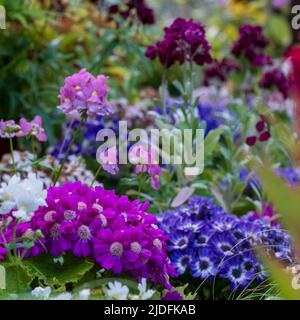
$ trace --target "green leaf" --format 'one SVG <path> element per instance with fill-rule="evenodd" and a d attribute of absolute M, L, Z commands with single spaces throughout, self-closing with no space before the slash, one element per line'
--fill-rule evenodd
<path fill-rule="evenodd" d="M 286 46 L 290 45 L 291 41 L 291 29 L 286 18 L 279 15 L 273 15 L 269 17 L 268 22 L 266 28 L 266 34 L 276 42 L 282 46 Z"/>
<path fill-rule="evenodd" d="M 91 69 L 95 71 L 99 71 L 100 68 L 108 57 L 113 51 L 119 43 L 119 41 L 118 39 L 114 39 L 114 40 L 108 43 L 104 48 L 100 56 L 94 63 L 91 68 Z"/>
<path fill-rule="evenodd" d="M 16 293 L 23 292 L 27 290 L 34 277 L 34 276 L 28 273 L 26 268 L 25 268 L 21 265 L 16 265 L 7 263 L 3 263 L 1 264 L 5 269 L 5 287 L 6 291 L 12 293 Z"/>
<path fill-rule="evenodd" d="M 31 259 L 24 261 L 24 263 L 30 272 L 35 276 L 42 280 L 48 285 L 58 285 L 62 286 L 68 283 L 75 283 L 79 281 L 94 265 L 94 263 L 86 259 L 77 258 L 71 254 L 64 255 L 64 261 L 63 265 L 54 262 L 53 257 L 49 254 L 43 254 Z"/>
<path fill-rule="evenodd" d="M 224 128 L 222 127 L 219 128 L 213 131 L 210 131 L 205 140 L 205 158 L 209 157 L 215 150 L 217 146 L 221 135 L 224 131 Z"/>

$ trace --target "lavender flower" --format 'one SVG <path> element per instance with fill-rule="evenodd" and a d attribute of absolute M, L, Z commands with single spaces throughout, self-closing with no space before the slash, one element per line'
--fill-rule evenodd
<path fill-rule="evenodd" d="M 82 114 L 86 114 L 89 118 L 93 118 L 97 115 L 105 115 L 113 113 L 113 110 L 111 106 L 107 101 L 106 96 L 109 91 L 109 88 L 106 83 L 108 78 L 106 76 L 102 75 L 95 77 L 84 69 L 83 68 L 80 72 L 66 78 L 64 86 L 61 88 L 59 96 L 60 102 L 59 108 L 69 117 L 78 119 Z"/>
<path fill-rule="evenodd" d="M 14 120 L 10 120 L 6 121 L 0 120 L 0 137 L 3 138 L 13 138 L 17 136 L 17 133 L 19 133 L 21 129 L 19 125 L 15 123 L 15 121 Z"/>

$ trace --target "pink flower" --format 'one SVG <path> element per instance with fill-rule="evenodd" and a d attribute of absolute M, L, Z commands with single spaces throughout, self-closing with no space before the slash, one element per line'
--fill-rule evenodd
<path fill-rule="evenodd" d="M 144 173 L 148 173 L 151 178 L 151 185 L 154 189 L 158 190 L 160 188 L 159 181 L 159 177 L 162 172 L 162 170 L 158 163 L 158 156 L 156 152 L 153 148 L 149 148 L 146 146 L 141 144 L 133 147 L 130 151 L 129 155 L 129 159 L 131 163 L 136 164 L 134 171 L 137 174 Z"/>
<path fill-rule="evenodd" d="M 17 136 L 17 134 L 21 129 L 19 125 L 15 123 L 15 121 L 14 120 L 10 120 L 6 121 L 0 120 L 0 137 L 3 138 L 13 138 Z"/>
<path fill-rule="evenodd" d="M 47 141 L 47 136 L 44 129 L 42 125 L 42 119 L 40 116 L 36 116 L 32 121 L 27 121 L 25 118 L 21 118 L 19 123 L 20 125 L 21 131 L 16 135 L 19 136 L 27 136 L 27 135 L 36 137 L 38 141 Z"/>
<path fill-rule="evenodd" d="M 85 112 L 90 119 L 98 115 L 105 115 L 113 113 L 113 107 L 107 103 L 106 95 L 109 91 L 109 88 L 106 83 L 108 78 L 104 75 L 100 75 L 96 78 L 84 69 L 83 68 L 80 72 L 66 78 L 64 85 L 61 89 L 58 97 L 60 98 L 60 105 L 57 107 L 62 110 L 67 116 L 78 118 Z"/>
<path fill-rule="evenodd" d="M 102 168 L 109 173 L 114 175 L 119 171 L 118 162 L 117 151 L 116 147 L 112 147 L 102 152 L 98 155 L 99 160 L 98 161 L 102 164 Z"/>

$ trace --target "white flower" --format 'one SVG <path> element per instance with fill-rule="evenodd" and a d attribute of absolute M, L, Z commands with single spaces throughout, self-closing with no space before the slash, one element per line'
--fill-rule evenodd
<path fill-rule="evenodd" d="M 139 295 L 135 295 L 131 296 L 131 300 L 147 300 L 151 298 L 154 295 L 155 291 L 156 290 L 150 290 L 152 289 L 147 290 L 147 282 L 145 278 L 143 278 L 141 282 L 141 283 L 138 284 Z"/>
<path fill-rule="evenodd" d="M 64 292 L 66 293 L 62 293 L 51 299 L 52 300 L 71 300 L 72 298 L 72 294 L 69 292 Z"/>
<path fill-rule="evenodd" d="M 79 294 L 79 299 L 82 300 L 88 300 L 91 293 L 91 290 L 89 289 L 84 289 L 80 291 Z"/>
<path fill-rule="evenodd" d="M 1 183 L 0 194 L 0 201 L 2 202 L 0 208 L 0 214 L 6 214 L 13 210 L 13 216 L 20 219 L 25 221 L 29 221 L 36 210 L 42 205 L 46 205 L 45 200 L 47 193 L 43 188 L 43 183 L 36 178 L 35 174 L 30 173 L 27 179 L 22 180 L 16 174 L 6 183 Z"/>
<path fill-rule="evenodd" d="M 48 299 L 51 293 L 51 288 L 49 287 L 41 288 L 43 287 L 37 287 L 33 290 L 32 290 L 31 294 L 34 298 L 41 299 L 45 300 Z"/>
<path fill-rule="evenodd" d="M 129 293 L 129 288 L 121 283 L 118 281 L 113 282 L 115 283 L 109 282 L 108 284 L 108 288 L 110 289 L 105 289 L 105 293 L 111 298 L 118 300 L 127 300 L 127 297 Z"/>

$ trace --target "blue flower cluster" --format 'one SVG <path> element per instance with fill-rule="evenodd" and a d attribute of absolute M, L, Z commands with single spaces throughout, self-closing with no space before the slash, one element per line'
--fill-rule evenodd
<path fill-rule="evenodd" d="M 293 187 L 295 187 L 300 186 L 300 170 L 290 167 L 286 167 L 288 168 L 281 168 L 277 169 L 277 174 L 284 179 L 287 183 Z"/>
<path fill-rule="evenodd" d="M 288 263 L 292 262 L 292 253 L 291 238 L 277 225 L 272 227 L 270 222 L 263 218 L 258 218 L 251 214 L 239 218 L 226 212 L 219 206 L 215 205 L 213 200 L 196 196 L 192 196 L 187 204 L 175 210 L 170 210 L 159 216 L 159 227 L 169 235 L 168 246 L 172 262 L 179 276 L 187 271 L 195 278 L 212 280 L 217 276 L 228 279 L 232 289 L 248 286 L 254 280 L 262 281 L 266 276 L 263 266 L 255 255 L 254 250 L 256 246 L 261 245 L 273 256 Z"/>

